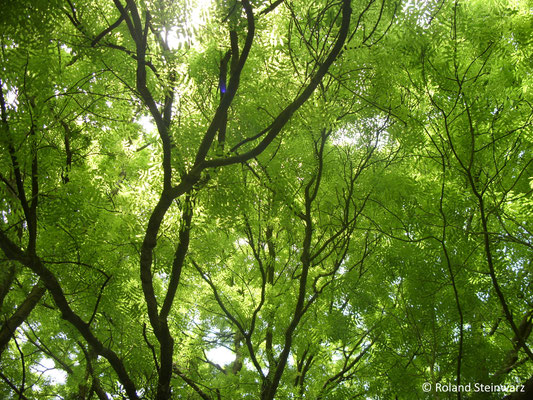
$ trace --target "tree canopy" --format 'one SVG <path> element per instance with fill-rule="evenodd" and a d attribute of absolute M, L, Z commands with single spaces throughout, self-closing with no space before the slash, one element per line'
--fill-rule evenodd
<path fill-rule="evenodd" d="M 311 2 L 287 0 L 4 0 L 0 9 L 0 213 L 0 397 L 8 399 L 342 399 L 527 399 L 533 391 L 533 278 L 533 3 L 529 0 L 319 0 Z"/>

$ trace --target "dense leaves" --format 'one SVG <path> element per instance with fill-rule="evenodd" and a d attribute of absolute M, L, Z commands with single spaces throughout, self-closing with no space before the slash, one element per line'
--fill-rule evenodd
<path fill-rule="evenodd" d="M 58 0 L 52 1 L 6 1 L 0 11 L 0 103 L 1 107 L 0 172 L 0 398 L 128 399 L 305 399 L 520 398 L 512 389 L 532 390 L 533 361 L 530 336 L 533 318 L 532 263 L 533 118 L 532 5 L 527 1 L 277 1 Z"/>

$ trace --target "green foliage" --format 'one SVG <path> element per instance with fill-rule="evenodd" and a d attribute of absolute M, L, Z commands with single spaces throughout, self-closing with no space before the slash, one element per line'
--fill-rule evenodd
<path fill-rule="evenodd" d="M 522 384 L 532 377 L 532 176 L 533 124 L 531 5 L 529 1 L 457 1 L 353 2 L 349 28 L 343 20 L 350 2 L 182 1 L 57 1 L 8 2 L 0 8 L 1 120 L 0 157 L 0 398 L 17 398 L 276 399 L 502 398 L 504 393 L 438 393 L 435 384 Z M 225 70 L 226 93 L 219 85 Z M 423 391 L 424 382 L 431 383 L 433 391 Z"/>

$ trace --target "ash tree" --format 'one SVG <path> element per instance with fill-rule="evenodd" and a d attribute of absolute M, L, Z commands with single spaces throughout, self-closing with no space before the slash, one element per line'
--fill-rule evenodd
<path fill-rule="evenodd" d="M 1 115 L 0 164 L 0 393 L 4 398 L 258 399 L 437 398 L 520 398 L 520 394 L 498 389 L 488 393 L 438 393 L 435 385 L 520 385 L 530 392 L 532 375 L 531 220 L 532 75 L 530 26 L 533 22 L 528 2 L 346 0 L 306 2 L 286 1 L 55 0 L 49 1 L 7 1 L 0 12 L 1 39 L 0 96 Z M 424 393 L 424 381 L 433 387 Z"/>

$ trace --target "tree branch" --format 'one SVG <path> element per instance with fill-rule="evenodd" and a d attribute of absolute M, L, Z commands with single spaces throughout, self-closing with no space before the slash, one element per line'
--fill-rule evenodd
<path fill-rule="evenodd" d="M 72 324 L 95 350 L 100 355 L 107 359 L 115 371 L 121 383 L 124 387 L 129 397 L 133 400 L 139 399 L 135 385 L 126 371 L 122 361 L 115 352 L 104 346 L 91 330 L 89 325 L 82 320 L 71 308 L 55 275 L 45 267 L 39 257 L 35 256 L 29 256 L 24 253 L 7 237 L 3 231 L 0 231 L 0 247 L 9 259 L 15 260 L 27 267 L 39 276 L 60 310 L 63 318 Z"/>
<path fill-rule="evenodd" d="M 197 157 L 197 161 L 201 163 L 201 169 L 218 167 L 237 163 L 241 163 L 256 157 L 264 151 L 272 141 L 276 138 L 295 112 L 308 100 L 342 50 L 345 41 L 349 30 L 351 14 L 352 12 L 350 0 L 343 0 L 342 12 L 342 21 L 338 37 L 332 50 L 324 62 L 320 67 L 307 86 L 298 97 L 279 114 L 266 130 L 268 133 L 262 141 L 255 147 L 247 152 L 224 158 L 213 159 L 202 162 Z"/>
<path fill-rule="evenodd" d="M 33 287 L 28 295 L 9 319 L 2 324 L 0 331 L 0 357 L 6 346 L 13 336 L 17 328 L 24 322 L 43 296 L 46 291 L 40 279 Z"/>

